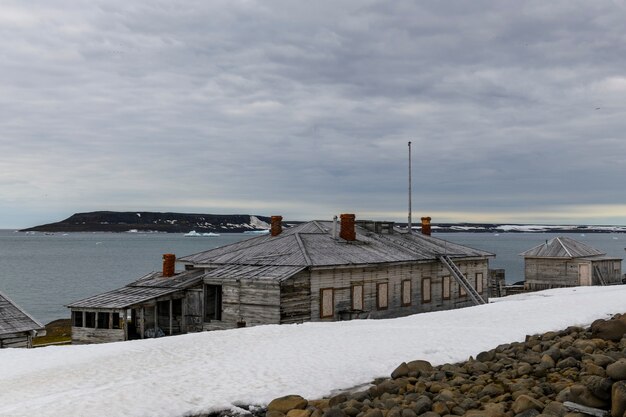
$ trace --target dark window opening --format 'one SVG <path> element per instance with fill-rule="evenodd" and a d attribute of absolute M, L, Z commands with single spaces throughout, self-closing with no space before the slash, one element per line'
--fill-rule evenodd
<path fill-rule="evenodd" d="M 95 324 L 96 318 L 95 320 L 96 313 L 94 312 L 85 312 L 85 327 L 90 328 L 95 328 Z"/>
<path fill-rule="evenodd" d="M 97 314 L 97 328 L 108 329 L 109 327 L 109 313 L 105 313 L 101 312 Z"/>
<path fill-rule="evenodd" d="M 220 321 L 222 317 L 222 286 L 218 285 L 205 285 L 205 320 L 209 321 L 213 320 Z"/>
<path fill-rule="evenodd" d="M 72 311 L 72 318 L 73 326 L 76 327 L 83 327 L 83 312 L 81 311 Z"/>
<path fill-rule="evenodd" d="M 113 317 L 112 322 L 112 328 L 115 329 L 119 329 L 123 326 L 121 326 L 120 314 L 116 312 L 115 312 L 113 313 L 112 314 Z"/>

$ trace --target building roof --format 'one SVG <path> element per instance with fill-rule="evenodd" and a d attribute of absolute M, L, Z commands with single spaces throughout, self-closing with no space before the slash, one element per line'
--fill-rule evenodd
<path fill-rule="evenodd" d="M 425 235 L 405 232 L 396 229 L 390 234 L 376 233 L 367 229 L 363 224 L 356 224 L 356 240 L 349 242 L 337 237 L 333 237 L 333 223 L 326 221 L 311 221 L 282 231 L 278 236 L 264 235 L 180 258 L 177 260 L 195 265 L 263 265 L 304 267 L 313 266 L 331 266 L 377 264 L 413 261 L 433 261 L 443 254 L 455 258 L 484 257 L 495 256 L 491 253 Z"/>
<path fill-rule="evenodd" d="M 528 257 L 553 258 L 575 258 L 598 257 L 606 254 L 597 249 L 568 237 L 556 237 L 530 249 L 520 254 L 521 256 Z"/>
<path fill-rule="evenodd" d="M 203 277 L 224 280 L 239 280 L 237 279 L 256 280 L 283 281 L 306 268 L 299 266 L 281 266 L 265 265 L 261 266 L 249 265 L 238 265 L 225 265 L 208 271 Z"/>
<path fill-rule="evenodd" d="M 67 305 L 67 307 L 72 308 L 123 309 L 167 295 L 172 294 L 195 285 L 201 282 L 204 271 L 194 270 L 196 271 L 185 271 L 170 277 L 163 277 L 161 273 L 157 272 L 150 273 L 139 279 L 123 287 L 77 301 Z"/>
<path fill-rule="evenodd" d="M 18 306 L 0 291 L 0 335 L 27 332 L 44 329 L 44 326 Z"/>

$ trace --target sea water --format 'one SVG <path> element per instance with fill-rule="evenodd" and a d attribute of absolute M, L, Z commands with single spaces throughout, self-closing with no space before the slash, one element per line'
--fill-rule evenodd
<path fill-rule="evenodd" d="M 188 255 L 250 238 L 248 234 L 223 234 L 217 237 L 185 237 L 181 234 L 149 233 L 81 233 L 29 234 L 0 229 L 0 290 L 29 313 L 44 324 L 56 319 L 69 317 L 68 303 L 120 287 L 152 271 L 159 271 L 162 267 L 162 253 L 173 253 L 179 256 Z M 548 233 L 439 233 L 432 236 L 495 253 L 496 257 L 490 260 L 490 268 L 505 268 L 507 284 L 523 280 L 523 258 L 518 254 L 556 236 Z M 603 233 L 595 234 L 570 234 L 566 235 L 606 252 L 610 256 L 623 258 L 626 241 L 626 234 Z"/>

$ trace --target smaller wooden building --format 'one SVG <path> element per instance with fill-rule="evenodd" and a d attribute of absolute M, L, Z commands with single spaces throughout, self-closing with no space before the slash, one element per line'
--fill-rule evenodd
<path fill-rule="evenodd" d="M 622 259 L 609 256 L 597 249 L 568 237 L 556 237 L 522 253 L 525 263 L 525 289 L 530 291 L 562 287 L 622 284 L 621 266 Z"/>
<path fill-rule="evenodd" d="M 37 335 L 41 336 L 45 335 L 45 327 L 13 302 L 7 296 L 0 292 L 0 348 L 7 348 L 11 347 L 18 348 L 28 348 L 32 347 L 32 338 Z"/>
<path fill-rule="evenodd" d="M 153 272 L 123 287 L 71 303 L 67 307 L 71 308 L 72 330 L 72 344 L 101 343 L 158 337 L 168 335 L 173 335 L 202 330 L 202 278 L 204 270 L 197 270 L 174 273 L 175 255 L 164 255 L 163 272 Z"/>

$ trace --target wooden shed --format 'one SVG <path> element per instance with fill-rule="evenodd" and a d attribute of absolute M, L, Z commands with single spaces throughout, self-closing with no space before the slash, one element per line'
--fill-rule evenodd
<path fill-rule="evenodd" d="M 37 335 L 43 336 L 46 332 L 44 326 L 19 307 L 0 291 L 0 348 L 6 348 L 10 347 L 21 348 L 28 348 L 32 347 L 32 338 Z"/>
<path fill-rule="evenodd" d="M 203 270 L 192 270 L 174 274 L 173 265 L 164 260 L 164 272 L 153 272 L 124 287 L 74 302 L 67 306 L 71 309 L 72 329 L 72 344 L 78 344 L 111 342 L 179 334 L 202 330 L 202 280 Z"/>
<path fill-rule="evenodd" d="M 530 290 L 539 290 L 562 287 L 622 284 L 621 267 L 622 259 L 608 256 L 602 251 L 568 237 L 556 237 L 526 251 L 520 255 L 524 257 L 525 269 L 525 289 Z"/>
<path fill-rule="evenodd" d="M 313 221 L 283 230 L 278 216 L 272 217 L 272 233 L 178 259 L 190 270 L 203 269 L 203 329 L 209 330 L 266 324 L 299 323 L 309 321 L 330 321 L 363 318 L 391 318 L 429 311 L 449 309 L 484 303 L 487 290 L 488 260 L 493 254 L 442 240 L 423 234 L 410 233 L 394 226 L 393 222 L 355 221 L 354 215 L 342 215 L 341 223 L 330 221 Z"/>

